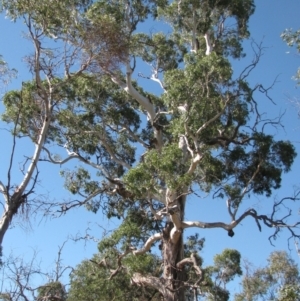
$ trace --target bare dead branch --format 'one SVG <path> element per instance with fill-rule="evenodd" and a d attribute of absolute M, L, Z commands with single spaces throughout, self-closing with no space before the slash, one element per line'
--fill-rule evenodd
<path fill-rule="evenodd" d="M 52 156 L 49 150 L 45 147 L 43 147 L 43 150 L 46 151 L 47 155 L 48 155 L 48 159 L 39 159 L 39 161 L 46 161 L 50 162 L 54 164 L 62 165 L 73 159 L 77 159 L 97 169 L 97 170 L 101 170 L 101 171 L 104 175 L 108 177 L 109 176 L 107 172 L 101 165 L 93 163 L 93 162 L 84 158 L 77 153 L 73 152 L 70 153 L 68 157 L 62 160 L 55 160 Z"/>
<path fill-rule="evenodd" d="M 275 214 L 278 210 L 278 206 L 282 206 L 285 200 L 290 200 L 294 201 L 299 199 L 299 192 L 297 192 L 294 197 L 287 197 L 282 199 L 278 202 L 274 203 L 272 212 L 270 217 L 262 214 L 258 214 L 256 210 L 252 208 L 245 211 L 238 219 L 234 220 L 229 224 L 221 222 L 211 222 L 211 223 L 196 221 L 182 221 L 182 227 L 183 229 L 191 227 L 196 227 L 205 229 L 212 228 L 222 228 L 227 231 L 230 231 L 243 221 L 246 217 L 250 216 L 254 219 L 260 231 L 261 231 L 261 227 L 260 222 L 263 222 L 267 227 L 275 229 L 274 234 L 270 235 L 270 240 L 276 238 L 276 236 L 282 228 L 286 228 L 292 233 L 293 237 L 299 238 L 300 234 L 295 233 L 294 229 L 300 226 L 300 222 L 289 223 L 285 220 L 293 214 L 290 209 L 286 215 L 279 219 L 275 218 Z"/>

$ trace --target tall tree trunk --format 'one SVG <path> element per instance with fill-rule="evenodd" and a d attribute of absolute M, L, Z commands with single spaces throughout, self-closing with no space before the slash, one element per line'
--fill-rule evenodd
<path fill-rule="evenodd" d="M 163 252 L 164 260 L 164 272 L 165 284 L 166 288 L 164 298 L 165 301 L 185 301 L 184 294 L 184 289 L 182 286 L 182 281 L 184 281 L 184 276 L 185 276 L 183 271 L 176 268 L 176 264 L 182 259 L 183 248 L 182 237 L 178 240 L 176 244 L 174 244 L 166 237 L 163 242 L 164 246 Z M 167 229 L 171 227 L 168 224 L 166 228 Z"/>
<path fill-rule="evenodd" d="M 181 270 L 176 267 L 177 263 L 181 261 L 184 257 L 183 235 L 183 231 L 181 228 L 181 234 L 175 239 L 177 240 L 172 239 L 172 228 L 174 231 L 174 224 L 170 221 L 166 223 L 166 226 L 163 231 L 163 258 L 164 266 L 163 277 L 165 280 L 165 288 L 164 301 L 185 301 L 185 289 L 183 285 L 183 281 L 185 281 L 185 275 L 184 270 Z M 175 213 L 179 215 L 181 220 L 183 220 L 184 213 L 185 197 L 181 196 L 177 201 L 179 211 Z"/>

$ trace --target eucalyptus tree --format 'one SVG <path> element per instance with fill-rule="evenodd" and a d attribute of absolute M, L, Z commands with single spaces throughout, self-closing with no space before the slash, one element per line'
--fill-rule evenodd
<path fill-rule="evenodd" d="M 8 66 L 7 62 L 5 62 L 5 61 L 1 55 L 0 56 L 0 80 L 1 84 L 0 89 L 4 88 L 11 79 L 16 76 L 16 72 L 17 73 L 15 69 L 10 69 Z"/>
<path fill-rule="evenodd" d="M 268 214 L 262 214 L 252 207 L 249 196 L 253 194 L 271 196 L 272 190 L 280 187 L 282 173 L 289 171 L 296 154 L 293 146 L 287 141 L 277 141 L 266 130 L 270 120 L 263 120 L 256 97 L 264 97 L 269 100 L 268 89 L 261 84 L 250 86 L 248 77 L 259 61 L 261 48 L 257 49 L 253 61 L 238 75 L 234 77 L 231 62 L 244 56 L 242 42 L 249 37 L 248 21 L 255 8 L 253 0 L 187 0 L 171 1 L 159 0 L 63 1 L 3 1 L 2 5 L 13 19 L 23 15 L 35 48 L 35 57 L 28 59 L 36 81 L 24 83 L 21 90 L 8 92 L 3 99 L 6 109 L 3 120 L 14 123 L 14 137 L 28 135 L 36 145 L 36 150 L 23 182 L 11 193 L 10 175 L 7 186 L 0 185 L 9 210 L 3 213 L 2 234 L 13 216 L 32 191 L 28 186 L 42 151 L 46 155 L 41 159 L 63 166 L 71 160 L 79 160 L 82 164 L 76 169 L 62 171 L 67 189 L 77 196 L 77 200 L 60 204 L 60 211 L 64 212 L 76 206 L 83 205 L 95 212 L 101 209 L 109 218 L 116 217 L 123 220 L 118 230 L 99 244 L 100 253 L 114 254 L 117 266 L 112 273 L 126 272 L 135 285 L 146 286 L 158 291 L 164 300 L 184 300 L 190 291 L 195 291 L 195 299 L 205 283 L 205 277 L 199 270 L 192 251 L 187 258 L 184 252 L 184 230 L 188 228 L 222 228 L 232 237 L 237 226 L 246 218 L 252 218 L 261 231 L 262 224 L 275 230 L 273 239 L 283 227 L 290 231 L 291 235 L 298 236 L 294 229 L 297 224 L 289 221 L 292 211 L 278 217 L 279 209 L 297 197 L 285 198 L 275 203 Z M 184 220 L 188 197 L 194 195 L 192 199 L 197 200 L 196 189 L 224 200 L 228 210 L 228 216 L 212 222 Z M 160 249 L 162 264 L 161 275 L 146 274 L 127 265 L 126 260 L 146 255 L 156 243 Z M 53 143 L 65 151 L 66 157 L 60 157 L 48 148 Z M 155 32 L 145 29 L 148 25 L 162 29 Z M 242 205 L 247 202 L 247 211 Z M 95 177 L 92 168 L 98 172 Z M 55 44 L 48 43 L 51 38 Z"/>
<path fill-rule="evenodd" d="M 286 252 L 280 251 L 275 251 L 269 255 L 267 266 L 260 268 L 251 268 L 250 263 L 246 264 L 245 270 L 245 274 L 242 281 L 242 292 L 235 295 L 235 301 L 243 300 L 252 301 L 259 300 L 294 301 L 298 301 L 299 299 L 300 288 L 299 283 L 299 267 Z"/>

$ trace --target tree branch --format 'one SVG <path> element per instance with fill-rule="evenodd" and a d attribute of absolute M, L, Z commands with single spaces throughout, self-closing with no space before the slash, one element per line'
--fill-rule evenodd
<path fill-rule="evenodd" d="M 117 84 L 121 88 L 123 89 L 130 95 L 146 110 L 148 118 L 152 125 L 154 124 L 156 115 L 155 111 L 155 107 L 150 101 L 147 97 L 144 96 L 135 89 L 132 85 L 131 74 L 132 76 L 132 70 L 129 62 L 127 62 L 126 67 L 126 83 L 124 82 L 109 70 L 105 70 L 106 73 L 109 74 L 113 82 Z M 156 130 L 154 126 L 154 133 L 157 140 L 157 149 L 161 149 L 163 145 L 162 136 L 161 131 Z"/>
<path fill-rule="evenodd" d="M 73 159 L 77 159 L 101 171 L 104 175 L 104 176 L 109 177 L 109 176 L 106 170 L 100 165 L 92 162 L 84 158 L 78 154 L 74 152 L 69 152 L 69 157 L 68 157 L 63 160 L 58 160 L 60 161 L 53 159 L 53 158 L 50 152 L 47 148 L 43 147 L 43 150 L 47 152 L 48 158 L 48 160 L 46 159 L 40 159 L 40 161 L 48 161 L 52 163 L 62 165 L 66 163 L 70 160 Z"/>
<path fill-rule="evenodd" d="M 277 210 L 277 206 L 282 205 L 283 201 L 289 199 L 289 200 L 294 200 L 299 198 L 292 198 L 288 197 L 283 199 L 279 202 L 274 204 L 273 209 L 273 213 L 272 211 L 271 217 L 264 215 L 259 215 L 255 209 L 249 209 L 242 214 L 238 219 L 234 220 L 229 224 L 221 222 L 211 222 L 211 223 L 196 221 L 182 221 L 182 227 L 183 229 L 187 228 L 194 227 L 205 229 L 212 228 L 222 228 L 227 231 L 229 231 L 236 227 L 239 224 L 247 217 L 250 216 L 254 218 L 258 227 L 261 231 L 261 227 L 259 221 L 262 221 L 267 227 L 271 228 L 275 228 L 275 233 L 269 238 L 275 238 L 278 232 L 282 228 L 287 228 L 292 232 L 294 237 L 300 237 L 300 236 L 292 231 L 292 229 L 298 227 L 300 224 L 300 222 L 297 222 L 290 224 L 284 221 L 287 217 L 291 216 L 291 211 L 285 216 L 281 219 L 274 219 L 274 215 Z"/>
<path fill-rule="evenodd" d="M 133 283 L 140 286 L 148 286 L 153 288 L 157 290 L 162 294 L 164 294 L 165 290 L 164 282 L 163 279 L 159 278 L 149 275 L 143 275 L 140 273 L 134 273 L 131 278 L 132 283 Z"/>
<path fill-rule="evenodd" d="M 181 270 L 183 269 L 185 265 L 189 264 L 193 264 L 192 265 L 196 273 L 199 277 L 199 278 L 194 285 L 196 285 L 203 280 L 203 272 L 198 265 L 197 262 L 196 258 L 194 253 L 191 253 L 190 258 L 185 258 L 177 263 L 176 266 L 177 268 Z"/>
<path fill-rule="evenodd" d="M 203 228 L 203 229 L 214 228 L 222 228 L 228 231 L 229 230 L 233 228 L 238 224 L 236 222 L 234 226 L 232 224 L 228 224 L 221 222 L 211 222 L 211 223 L 196 221 L 183 221 L 182 224 L 182 228 L 184 229 L 192 227 Z"/>
<path fill-rule="evenodd" d="M 135 255 L 138 255 L 143 254 L 150 250 L 151 246 L 158 240 L 162 238 L 162 233 L 157 233 L 148 238 L 148 239 L 142 248 L 138 250 L 133 251 L 134 256 Z"/>
<path fill-rule="evenodd" d="M 71 208 L 78 207 L 82 206 L 89 202 L 91 199 L 104 192 L 106 190 L 102 189 L 97 189 L 97 190 L 82 201 L 77 200 L 71 201 L 67 203 L 58 203 L 57 206 L 60 206 L 61 209 L 56 211 L 62 214 L 71 209 Z"/>
<path fill-rule="evenodd" d="M 191 175 L 194 171 L 196 168 L 198 164 L 201 160 L 202 159 L 202 155 L 201 155 L 198 153 L 193 159 L 192 157 L 192 161 L 188 171 L 187 170 L 187 174 Z"/>
<path fill-rule="evenodd" d="M 224 112 L 230 99 L 227 99 L 224 104 L 224 108 L 218 113 L 216 113 L 216 115 L 206 122 L 198 129 L 196 133 L 197 135 L 209 125 L 220 117 Z"/>

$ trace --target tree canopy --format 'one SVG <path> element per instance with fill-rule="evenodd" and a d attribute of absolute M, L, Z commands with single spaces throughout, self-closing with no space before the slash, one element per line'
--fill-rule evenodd
<path fill-rule="evenodd" d="M 61 174 L 65 180 L 65 186 L 77 199 L 56 204 L 58 212 L 65 213 L 78 205 L 94 212 L 102 211 L 107 217 L 120 219 L 120 225 L 110 236 L 103 239 L 98 246 L 102 260 L 108 257 L 106 276 L 124 280 L 124 290 L 130 280 L 134 285 L 147 288 L 147 294 L 154 294 L 166 301 L 196 298 L 206 287 L 207 281 L 196 258 L 197 248 L 201 243 L 196 236 L 187 247 L 183 233 L 186 228 L 222 228 L 232 238 L 235 229 L 245 218 L 253 218 L 259 230 L 264 226 L 274 229 L 273 239 L 284 228 L 294 237 L 298 237 L 295 227 L 300 223 L 294 221 L 286 203 L 298 199 L 298 195 L 275 201 L 269 214 L 260 213 L 251 202 L 251 195 L 270 197 L 274 189 L 280 188 L 283 173 L 289 171 L 296 155 L 295 147 L 288 141 L 278 140 L 268 132 L 268 126 L 274 124 L 280 126 L 280 120 L 264 120 L 257 98 L 270 101 L 269 88 L 261 83 L 251 86 L 248 79 L 251 72 L 258 64 L 261 54 L 261 45 L 256 45 L 253 61 L 236 76 L 233 71 L 232 62 L 244 58 L 243 41 L 249 37 L 248 22 L 255 9 L 254 0 L 204 0 L 198 1 L 132 0 L 90 1 L 70 0 L 66 1 L 2 0 L 2 7 L 13 20 L 22 18 L 28 29 L 28 34 L 33 43 L 34 54 L 26 58 L 34 80 L 23 82 L 20 89 L 7 92 L 2 99 L 6 109 L 1 117 L 12 129 L 14 141 L 7 179 L 0 182 L 0 188 L 5 203 L 0 224 L 0 244 L 19 208 L 28 204 L 38 181 L 38 163 L 44 161 L 62 166 Z M 196 189 L 226 203 L 228 214 L 224 219 L 211 222 L 203 220 L 192 221 L 184 219 L 190 197 L 197 199 Z M 238 253 L 229 250 L 215 258 L 215 266 L 208 272 L 217 282 L 225 284 L 241 273 L 238 265 L 240 258 Z M 20 184 L 12 180 L 12 164 L 17 140 L 24 137 L 30 138 L 36 149 L 24 165 L 24 177 Z M 142 25 L 148 22 L 158 23 L 162 30 L 154 33 L 143 30 Z M 64 168 L 69 161 L 81 162 L 75 169 Z M 161 250 L 154 256 L 149 255 L 155 245 Z M 91 263 L 83 263 L 82 270 L 91 269 Z M 135 298 L 140 297 L 144 290 L 137 290 Z M 72 281 L 80 279 L 80 269 Z M 225 291 L 221 300 L 229 299 Z M 114 290 L 116 295 L 127 292 Z"/>

